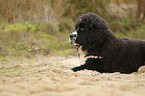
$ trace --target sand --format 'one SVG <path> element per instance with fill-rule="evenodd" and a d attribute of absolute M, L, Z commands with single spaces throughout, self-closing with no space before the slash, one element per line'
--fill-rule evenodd
<path fill-rule="evenodd" d="M 41 56 L 36 56 L 35 58 L 31 57 L 30 59 L 22 58 L 22 60 L 17 60 L 17 58 L 12 58 L 7 62 L 1 62 L 0 65 L 0 96 L 144 96 L 145 94 L 145 74 L 143 71 L 135 72 L 131 74 L 120 74 L 119 72 L 115 73 L 105 73 L 101 74 L 100 72 L 84 70 L 85 71 L 74 72 L 70 70 L 73 67 L 78 65 L 79 61 L 77 57 L 70 56 L 66 57 L 54 56 L 49 56 L 45 57 Z M 139 70 L 143 70 L 145 69 L 141 69 Z"/>

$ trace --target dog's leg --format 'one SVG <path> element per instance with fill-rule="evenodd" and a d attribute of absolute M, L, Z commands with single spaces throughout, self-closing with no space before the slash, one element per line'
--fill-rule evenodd
<path fill-rule="evenodd" d="M 86 63 L 80 66 L 72 68 L 71 70 L 75 71 L 74 72 L 86 69 L 89 70 L 94 70 L 94 65 L 93 65 L 90 63 L 86 62 Z"/>
<path fill-rule="evenodd" d="M 75 67 L 70 70 L 73 70 L 74 72 L 86 69 L 86 65 L 80 65 L 82 66 Z"/>

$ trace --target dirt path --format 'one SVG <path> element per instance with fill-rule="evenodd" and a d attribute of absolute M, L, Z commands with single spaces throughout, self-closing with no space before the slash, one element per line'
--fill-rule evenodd
<path fill-rule="evenodd" d="M 120 74 L 120 73 L 107 74 L 107 73 L 103 74 L 97 73 L 99 72 L 87 71 L 87 70 L 74 73 L 70 69 L 78 64 L 78 58 L 76 57 L 43 57 L 39 56 L 39 57 L 31 59 L 16 60 L 16 58 L 6 63 L 1 61 L 0 66 L 0 96 L 143 96 L 145 93 L 145 73 Z"/>

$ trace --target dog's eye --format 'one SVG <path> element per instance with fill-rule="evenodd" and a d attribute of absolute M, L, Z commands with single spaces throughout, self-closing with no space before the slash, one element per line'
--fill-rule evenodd
<path fill-rule="evenodd" d="M 85 28 L 80 28 L 81 31 L 85 30 L 83 29 Z"/>

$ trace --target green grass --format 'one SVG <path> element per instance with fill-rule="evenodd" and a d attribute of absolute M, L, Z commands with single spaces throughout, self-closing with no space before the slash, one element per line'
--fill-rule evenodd
<path fill-rule="evenodd" d="M 0 48 L 0 57 L 12 55 L 10 56 L 20 56 L 30 54 L 48 54 L 52 53 L 60 55 L 68 54 L 72 54 L 73 52 L 71 45 L 68 41 L 68 37 L 70 33 L 74 30 L 74 21 L 70 19 L 63 19 L 63 18 L 59 20 L 59 23 L 61 24 L 56 24 L 56 25 L 52 23 L 42 24 L 21 23 L 12 23 L 8 24 L 2 23 L 0 27 L 0 39 L 1 43 Z M 110 29 L 114 32 L 117 37 L 125 38 L 140 39 L 144 40 L 145 38 L 145 23 L 139 21 L 138 19 L 134 18 L 124 18 L 120 20 L 114 20 L 114 23 L 108 24 L 110 25 Z"/>
<path fill-rule="evenodd" d="M 19 23 L 15 23 L 13 24 L 3 24 L 1 27 L 1 31 L 6 32 L 10 32 L 10 31 L 14 32 L 21 31 L 35 31 L 39 30 L 39 29 L 38 25 L 32 24 Z"/>
<path fill-rule="evenodd" d="M 43 52 L 44 53 L 51 53 L 60 54 L 71 53 L 70 49 L 71 47 L 68 41 L 68 34 L 66 31 L 62 33 L 60 32 L 59 31 L 59 27 L 49 23 L 47 24 L 31 24 L 21 23 L 18 23 L 14 24 L 5 24 L 0 27 L 0 41 L 2 41 L 0 48 L 0 56 L 8 56 L 6 55 L 18 56 L 28 54 L 34 54 L 38 53 L 38 54 Z M 63 52 L 59 52 L 59 50 L 61 51 Z M 68 50 L 70 51 L 67 51 Z"/>
<path fill-rule="evenodd" d="M 115 33 L 117 37 L 125 38 L 136 39 L 145 40 L 145 23 L 139 24 L 140 26 L 137 27 L 130 30 L 127 30 L 129 31 L 125 33 L 119 32 L 117 32 Z M 122 26 L 121 25 L 121 27 L 122 27 Z"/>

